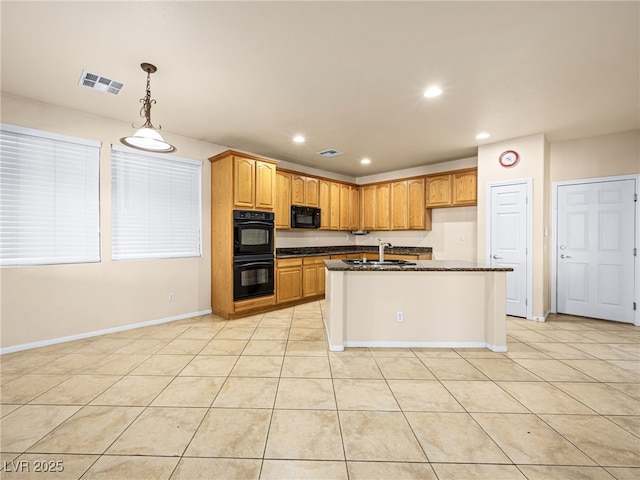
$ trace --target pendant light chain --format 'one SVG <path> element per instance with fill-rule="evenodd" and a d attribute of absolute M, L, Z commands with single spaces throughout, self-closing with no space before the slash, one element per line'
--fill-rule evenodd
<path fill-rule="evenodd" d="M 160 130 L 161 126 L 156 129 L 153 125 L 151 121 L 151 105 L 157 102 L 151 98 L 150 79 L 151 70 L 147 68 L 147 74 L 146 93 L 145 97 L 141 98 L 140 101 L 143 105 L 140 111 L 140 116 L 146 119 L 145 124 L 141 127 L 133 127 L 136 128 L 150 128 Z"/>

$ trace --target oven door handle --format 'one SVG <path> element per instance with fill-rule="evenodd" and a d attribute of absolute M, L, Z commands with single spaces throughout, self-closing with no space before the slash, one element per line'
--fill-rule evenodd
<path fill-rule="evenodd" d="M 273 222 L 258 221 L 254 220 L 253 221 L 249 220 L 251 221 L 243 221 L 239 223 L 236 223 L 236 226 L 253 225 L 259 225 L 269 227 L 273 227 Z"/>
<path fill-rule="evenodd" d="M 266 261 L 260 261 L 256 262 L 245 263 L 235 262 L 238 263 L 237 267 L 244 268 L 244 267 L 261 266 L 261 265 L 268 266 L 272 266 L 274 262 Z"/>

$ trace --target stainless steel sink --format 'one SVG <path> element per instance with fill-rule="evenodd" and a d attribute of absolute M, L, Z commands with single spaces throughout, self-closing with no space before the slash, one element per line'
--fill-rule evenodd
<path fill-rule="evenodd" d="M 408 261 L 399 259 L 395 260 L 373 261 L 367 261 L 360 259 L 346 259 L 341 261 L 345 263 L 352 266 L 360 266 L 364 267 L 369 266 L 373 267 L 380 266 L 403 266 L 416 265 L 415 262 Z"/>

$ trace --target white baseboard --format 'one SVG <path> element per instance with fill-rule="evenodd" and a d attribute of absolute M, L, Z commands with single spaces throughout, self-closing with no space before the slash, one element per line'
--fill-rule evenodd
<path fill-rule="evenodd" d="M 545 312 L 544 316 L 540 317 L 535 316 L 531 318 L 533 320 L 539 322 L 546 322 L 546 320 L 552 311 L 548 310 L 549 311 Z"/>
<path fill-rule="evenodd" d="M 201 312 L 195 312 L 132 324 L 100 330 L 73 335 L 24 344 L 2 348 L 0 348 L 0 355 L 10 353 L 62 343 L 89 338 L 97 336 L 125 331 L 143 327 L 151 326 L 203 315 L 211 314 L 213 310 L 209 309 Z"/>
<path fill-rule="evenodd" d="M 507 350 L 506 346 L 498 346 L 490 345 L 485 342 L 399 342 L 377 341 L 345 341 L 343 347 L 360 347 L 383 348 L 487 348 L 496 352 L 506 352 Z M 334 349 L 340 346 L 332 346 Z"/>

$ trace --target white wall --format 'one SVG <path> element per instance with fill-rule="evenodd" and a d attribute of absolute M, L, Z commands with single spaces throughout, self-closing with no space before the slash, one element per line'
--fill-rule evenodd
<path fill-rule="evenodd" d="M 628 132 L 550 144 L 551 159 L 550 176 L 551 182 L 632 174 L 640 173 L 640 129 Z"/>
<path fill-rule="evenodd" d="M 16 267 L 0 268 L 0 312 L 1 330 L 0 349 L 74 335 L 78 335 L 143 322 L 172 318 L 210 310 L 210 267 L 210 165 L 208 158 L 227 148 L 176 136 L 163 131 L 164 137 L 178 148 L 176 155 L 202 161 L 202 258 L 111 262 L 111 195 L 110 144 L 119 142 L 119 138 L 133 131 L 131 126 L 93 116 L 9 96 L 2 95 L 2 122 L 8 123 L 102 142 L 100 170 L 101 262 L 92 264 Z M 175 300 L 168 303 L 168 292 L 174 292 Z"/>
<path fill-rule="evenodd" d="M 528 198 L 533 207 L 532 230 L 532 256 L 533 296 L 533 316 L 543 318 L 550 307 L 548 302 L 550 286 L 547 267 L 545 263 L 545 252 L 549 247 L 549 237 L 544 236 L 545 228 L 549 229 L 549 216 L 544 207 L 548 197 L 548 185 L 545 185 L 545 169 L 549 163 L 547 142 L 543 133 L 502 142 L 480 146 L 478 152 L 478 236 L 477 251 L 478 259 L 482 262 L 486 262 L 486 210 L 488 201 L 486 193 L 486 183 L 532 179 L 533 187 L 532 198 Z M 520 156 L 520 162 L 512 167 L 506 168 L 501 166 L 498 160 L 501 153 L 507 150 L 516 150 Z"/>

